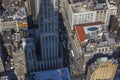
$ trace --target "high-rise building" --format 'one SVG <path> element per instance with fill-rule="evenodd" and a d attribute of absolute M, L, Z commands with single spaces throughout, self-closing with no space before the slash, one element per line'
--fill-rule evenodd
<path fill-rule="evenodd" d="M 39 69 L 41 70 L 45 70 L 54 69 L 62 67 L 62 59 L 58 49 L 59 47 L 59 41 L 58 26 L 58 18 L 59 4 L 59 0 L 39 0 L 39 9 L 38 13 L 39 12 L 38 18 L 39 34 L 40 32 L 39 38 L 40 36 L 40 49 L 41 59 L 39 63 Z"/>
<path fill-rule="evenodd" d="M 116 1 L 117 9 L 118 7 L 117 11 L 117 15 L 120 16 L 120 0 L 114 0 Z"/>
<path fill-rule="evenodd" d="M 25 52 L 26 60 L 26 64 L 27 70 L 28 72 L 32 72 L 37 71 L 37 65 L 36 56 L 35 51 L 36 53 L 35 48 L 34 42 L 33 38 L 27 38 L 24 40 L 23 38 L 23 48 Z"/>
<path fill-rule="evenodd" d="M 31 73 L 31 79 L 34 80 L 51 80 L 49 79 L 56 80 L 71 80 L 68 68 L 60 68 L 56 70 L 51 70 L 43 71 L 35 72 Z"/>
<path fill-rule="evenodd" d="M 28 15 L 31 15 L 32 17 L 33 23 L 36 24 L 37 24 L 37 18 L 39 10 L 39 1 L 41 0 L 26 0 L 25 5 L 26 7 L 27 5 L 26 9 L 27 8 Z"/>
<path fill-rule="evenodd" d="M 108 30 L 105 28 L 105 24 L 103 23 L 97 22 L 95 23 L 84 24 L 73 26 L 75 27 L 74 42 L 75 45 L 74 48 L 76 52 L 74 52 L 74 56 L 76 60 L 80 60 L 79 59 L 81 60 L 83 70 L 85 70 L 86 63 L 90 60 L 91 57 L 100 53 L 106 54 L 109 53 L 107 54 L 112 54 L 113 52 L 113 50 L 118 49 L 116 48 L 120 47 L 120 42 L 116 42 L 115 36 L 112 33 L 112 35 L 108 33 L 110 32 L 105 32 Z"/>
<path fill-rule="evenodd" d="M 88 0 L 83 1 L 79 1 L 75 2 L 71 0 L 72 1 L 68 0 L 64 0 L 65 2 L 64 1 L 65 5 L 65 10 L 67 14 L 69 23 L 72 30 L 74 30 L 74 26 L 73 28 L 74 25 L 84 24 L 96 22 L 104 22 L 107 27 L 109 22 L 110 16 L 111 15 L 116 15 L 117 13 L 117 8 L 116 4 L 114 0 L 108 1 L 110 0 L 106 0 L 100 1 L 102 0 L 92 0 L 86 1 Z"/>
<path fill-rule="evenodd" d="M 116 79 L 115 79 L 116 73 L 117 75 L 117 71 L 118 67 L 117 69 L 118 65 L 119 64 L 115 63 L 106 61 L 107 62 L 102 62 L 92 74 L 90 79 L 85 79 L 88 80 L 109 80 L 107 79 L 112 80 L 118 80 Z"/>

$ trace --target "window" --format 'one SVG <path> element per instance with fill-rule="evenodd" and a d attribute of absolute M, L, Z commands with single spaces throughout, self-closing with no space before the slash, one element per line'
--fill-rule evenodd
<path fill-rule="evenodd" d="M 101 50 L 104 51 L 104 49 Z"/>
<path fill-rule="evenodd" d="M 98 49 L 98 52 L 102 51 L 100 50 L 102 49 Z"/>
<path fill-rule="evenodd" d="M 47 60 L 49 56 L 48 55 L 48 48 L 46 48 L 46 58 Z"/>
<path fill-rule="evenodd" d="M 103 12 L 106 13 L 106 10 Z"/>
<path fill-rule="evenodd" d="M 107 51 L 107 48 L 104 50 Z"/>
<path fill-rule="evenodd" d="M 41 46 L 45 47 L 44 44 L 45 46 L 45 41 L 44 36 L 42 39 L 43 45 Z"/>
<path fill-rule="evenodd" d="M 46 35 L 45 39 L 46 43 L 45 41 L 46 45 L 45 47 L 48 47 L 48 37 Z"/>

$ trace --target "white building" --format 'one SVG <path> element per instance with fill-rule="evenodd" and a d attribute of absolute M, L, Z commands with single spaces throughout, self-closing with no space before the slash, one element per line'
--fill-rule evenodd
<path fill-rule="evenodd" d="M 68 20 L 72 30 L 74 30 L 73 26 L 75 25 L 82 24 L 90 23 L 95 22 L 104 22 L 106 25 L 107 26 L 109 21 L 110 15 L 116 15 L 117 13 L 117 7 L 115 6 L 115 2 L 112 0 L 106 0 L 103 2 L 99 0 L 94 1 L 92 0 L 88 2 L 86 1 L 82 2 L 78 2 L 74 3 L 72 2 L 68 3 L 70 2 L 67 3 L 66 1 L 65 5 L 65 9 L 67 13 L 68 17 Z"/>
<path fill-rule="evenodd" d="M 18 26 L 17 21 L 5 21 L 1 22 L 1 31 L 9 30 L 14 29 L 15 31 L 19 31 L 19 30 Z"/>
<path fill-rule="evenodd" d="M 59 41 L 58 26 L 58 20 L 59 4 L 59 0 L 39 0 L 39 9 L 38 13 L 39 11 L 38 20 L 39 30 L 40 36 L 39 34 L 40 42 L 40 47 L 41 53 L 40 53 L 42 57 L 41 58 L 42 61 L 39 62 L 40 67 L 39 68 L 40 70 L 53 69 L 62 67 L 62 58 L 60 56 L 58 49 L 59 45 Z"/>

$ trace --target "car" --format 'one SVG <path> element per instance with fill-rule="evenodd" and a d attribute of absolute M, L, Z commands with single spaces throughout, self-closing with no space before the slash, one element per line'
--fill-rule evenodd
<path fill-rule="evenodd" d="M 10 59 L 10 65 L 11 67 L 9 68 L 13 69 L 14 68 L 14 64 L 13 59 Z"/>
<path fill-rule="evenodd" d="M 13 7 L 14 7 L 14 4 L 10 5 Z"/>
<path fill-rule="evenodd" d="M 75 57 L 74 54 L 73 50 L 71 50 L 72 57 Z"/>

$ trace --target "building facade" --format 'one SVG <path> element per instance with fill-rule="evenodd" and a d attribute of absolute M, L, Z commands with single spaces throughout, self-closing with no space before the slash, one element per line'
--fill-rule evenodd
<path fill-rule="evenodd" d="M 117 13 L 117 6 L 113 5 L 115 4 L 113 0 L 113 3 L 109 2 L 109 0 L 104 1 L 106 2 L 100 3 L 98 2 L 101 0 L 95 0 L 95 4 L 94 1 L 90 0 L 92 1 L 87 2 L 87 1 L 80 2 L 76 2 L 74 3 L 69 1 L 68 4 L 66 0 L 65 6 L 66 5 L 67 5 L 65 9 L 68 17 L 68 20 L 72 30 L 74 30 L 74 26 L 73 28 L 74 25 L 84 24 L 96 22 L 101 22 L 101 21 L 105 23 L 106 25 L 107 26 L 109 22 L 110 16 L 111 15 L 116 15 Z"/>
<path fill-rule="evenodd" d="M 5 71 L 4 70 L 3 60 L 2 56 L 3 58 L 3 53 L 1 47 L 0 48 L 0 67 L 1 65 L 0 70 L 1 73 Z"/>
<path fill-rule="evenodd" d="M 98 66 L 96 70 L 94 70 L 94 72 L 92 74 L 90 79 L 85 79 L 88 80 L 105 80 L 109 79 L 113 80 L 118 80 L 116 79 L 115 79 L 117 70 L 118 70 L 118 64 L 114 62 L 110 62 L 106 61 L 104 62 L 103 62 Z"/>
<path fill-rule="evenodd" d="M 109 31 L 113 34 L 117 42 L 118 41 L 120 40 L 120 18 L 118 16 L 114 16 L 114 15 L 110 17 L 109 27 Z"/>
<path fill-rule="evenodd" d="M 115 0 L 116 2 L 117 7 L 118 7 L 117 11 L 117 15 L 120 16 L 120 0 Z"/>
<path fill-rule="evenodd" d="M 39 0 L 27 0 L 26 5 L 27 6 L 29 7 L 27 7 L 28 15 L 32 15 L 32 19 L 34 24 L 38 24 L 35 22 L 37 22 L 37 18 L 39 10 Z M 34 10 L 34 11 L 33 12 L 33 10 Z"/>
<path fill-rule="evenodd" d="M 41 56 L 41 61 L 39 63 L 39 68 L 40 70 L 53 69 L 62 67 L 62 58 L 60 56 L 58 48 L 59 48 L 59 41 L 58 26 L 58 18 L 59 4 L 59 0 L 39 0 L 39 11 L 38 20 L 39 30 L 40 36 L 39 34 L 40 40 L 40 46 L 41 54 L 40 52 Z"/>
<path fill-rule="evenodd" d="M 34 42 L 32 38 L 25 38 L 27 39 L 23 40 L 23 48 L 25 52 L 25 58 L 26 56 L 25 60 L 26 58 L 26 63 L 27 71 L 29 72 L 33 72 L 38 70 L 37 67 L 36 53 L 35 48 Z"/>
<path fill-rule="evenodd" d="M 31 73 L 31 79 L 34 80 L 41 80 L 39 79 L 43 80 L 47 80 L 51 79 L 56 80 L 71 80 L 70 75 L 68 68 L 60 68 L 56 70 L 53 70 L 43 71 L 35 72 Z M 61 75 L 61 73 L 62 73 L 62 74 Z"/>
<path fill-rule="evenodd" d="M 17 21 L 3 21 L 5 22 L 1 22 L 1 31 L 3 31 L 13 29 L 16 31 L 19 31 L 18 24 L 17 26 Z"/>
<path fill-rule="evenodd" d="M 114 50 L 120 46 L 120 42 L 116 42 L 115 38 L 111 36 L 113 35 L 109 34 L 109 32 L 106 32 L 104 24 L 100 23 L 90 23 L 92 24 L 87 24 L 79 25 L 75 26 L 75 29 L 74 42 L 76 46 L 75 45 L 76 54 L 75 59 L 81 59 L 81 60 L 83 63 L 83 68 L 84 70 L 87 61 L 94 55 L 100 53 L 106 54 L 107 53 L 112 54 Z"/>

